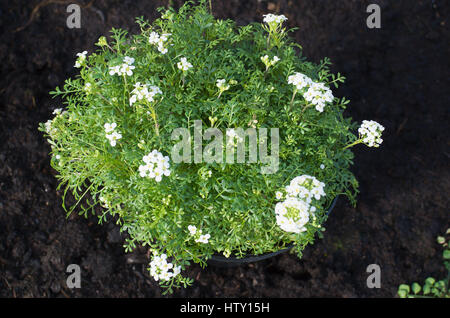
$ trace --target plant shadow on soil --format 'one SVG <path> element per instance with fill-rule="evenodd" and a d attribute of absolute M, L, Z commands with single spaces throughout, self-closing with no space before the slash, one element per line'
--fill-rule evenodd
<path fill-rule="evenodd" d="M 216 17 L 235 19 L 239 25 L 262 20 L 262 15 L 269 12 L 284 14 L 289 18 L 288 26 L 300 28 L 292 34 L 303 47 L 303 54 L 316 63 L 323 57 L 331 58 L 333 71 L 342 73 L 348 79 L 334 94 L 352 100 L 346 114 L 355 120 L 374 119 L 386 127 L 383 145 L 376 150 L 357 146 L 353 170 L 361 185 L 356 209 L 345 200 L 339 201 L 326 224 L 325 238 L 306 248 L 302 259 L 287 253 L 268 260 L 232 268 L 190 266 L 186 274 L 196 280 L 192 287 L 175 291 L 175 297 L 394 297 L 399 284 L 425 280 L 427 276 L 441 277 L 445 275 L 441 260 L 441 250 L 434 239 L 449 227 L 448 209 L 449 205 L 448 131 L 449 78 L 445 71 L 449 69 L 449 26 L 444 17 L 449 16 L 450 3 L 446 1 L 298 1 L 243 1 L 212 1 Z M 56 191 L 57 181 L 49 163 L 49 146 L 37 129 L 38 123 L 46 121 L 58 104 L 47 93 L 77 72 L 73 67 L 76 53 L 85 50 L 92 52 L 99 36 L 107 34 L 112 27 L 128 29 L 132 34 L 139 31 L 133 19 L 142 15 L 152 21 L 157 16 L 156 7 L 167 5 L 168 1 L 118 0 L 113 1 L 97 0 L 82 8 L 82 29 L 67 29 L 66 24 L 66 4 L 48 2 L 44 7 L 39 0 L 29 0 L 25 6 L 22 1 L 2 2 L 0 9 L 0 71 L 0 297 L 161 297 L 161 288 L 147 275 L 145 249 L 127 255 L 123 249 L 123 238 L 114 222 L 101 226 L 93 216 L 86 218 L 73 214 L 67 219 L 61 205 L 61 193 Z M 82 272 L 82 288 L 67 289 L 65 268 L 71 263 L 80 264 Z M 368 29 L 366 7 L 372 2 L 378 3 L 382 11 L 382 29 Z M 369 289 L 366 285 L 368 264 L 378 264 L 381 268 L 381 289 Z M 178 8 L 183 1 L 172 1 Z"/>

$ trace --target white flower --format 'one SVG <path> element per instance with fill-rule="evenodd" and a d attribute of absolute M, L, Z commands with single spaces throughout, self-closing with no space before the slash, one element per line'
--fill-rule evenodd
<path fill-rule="evenodd" d="M 51 134 L 56 132 L 57 131 L 53 128 L 52 127 L 52 122 L 54 121 L 50 120 L 47 120 L 44 124 L 47 134 L 51 135 Z"/>
<path fill-rule="evenodd" d="M 181 61 L 177 63 L 177 67 L 184 72 L 188 71 L 189 69 L 193 67 L 193 65 L 187 61 L 188 60 L 184 57 L 183 57 L 179 60 Z"/>
<path fill-rule="evenodd" d="M 56 116 L 61 114 L 62 112 L 62 108 L 57 108 L 53 111 L 53 115 L 57 115 Z"/>
<path fill-rule="evenodd" d="M 117 126 L 117 124 L 115 123 L 105 123 L 104 125 L 106 136 L 106 138 L 110 141 L 110 145 L 114 147 L 116 146 L 117 140 L 121 139 L 122 137 L 122 135 L 118 132 L 114 131 Z"/>
<path fill-rule="evenodd" d="M 109 69 L 109 74 L 112 75 L 118 74 L 122 71 L 119 70 L 121 69 L 120 65 L 116 65 L 118 66 L 111 66 Z"/>
<path fill-rule="evenodd" d="M 176 276 L 180 274 L 181 272 L 181 266 L 176 266 L 175 268 L 174 266 L 173 272 L 173 276 Z"/>
<path fill-rule="evenodd" d="M 385 129 L 382 125 L 375 121 L 369 120 L 363 120 L 363 121 L 358 131 L 359 134 L 362 139 L 363 143 L 370 147 L 379 147 L 379 146 L 383 141 L 381 137 L 382 133 Z"/>
<path fill-rule="evenodd" d="M 84 88 L 84 90 L 88 93 L 90 93 L 92 90 L 92 84 L 88 82 L 89 83 L 85 83 Z"/>
<path fill-rule="evenodd" d="M 118 125 L 114 122 L 115 123 L 106 123 L 104 124 L 105 132 L 108 133 L 114 131 L 114 130 L 117 126 Z"/>
<path fill-rule="evenodd" d="M 322 171 L 325 167 L 324 163 L 323 165 L 322 163 L 320 166 L 320 169 L 322 169 Z"/>
<path fill-rule="evenodd" d="M 132 95 L 129 100 L 129 102 L 130 106 L 134 104 L 137 100 L 137 95 Z"/>
<path fill-rule="evenodd" d="M 84 63 L 86 59 L 87 51 L 84 51 L 80 53 L 76 53 L 77 59 L 74 66 L 76 68 L 80 68 Z"/>
<path fill-rule="evenodd" d="M 162 179 L 163 172 L 161 168 L 157 167 L 159 168 L 154 169 L 153 172 L 154 178 L 156 182 L 160 182 Z"/>
<path fill-rule="evenodd" d="M 276 195 L 276 199 L 279 200 L 283 198 L 283 196 L 282 192 L 278 191 L 277 191 L 275 195 Z"/>
<path fill-rule="evenodd" d="M 216 83 L 216 85 L 219 89 L 221 93 L 222 92 L 228 90 L 230 87 L 230 85 L 226 84 L 226 80 L 224 79 L 218 79 Z"/>
<path fill-rule="evenodd" d="M 118 75 L 123 75 L 125 74 L 129 76 L 133 75 L 133 71 L 131 70 L 135 69 L 135 66 L 125 63 L 121 65 L 120 72 L 121 74 Z"/>
<path fill-rule="evenodd" d="M 116 146 L 117 140 L 121 139 L 122 137 L 122 135 L 118 132 L 115 131 L 110 134 L 107 134 L 106 137 L 110 142 L 110 145 L 114 147 Z"/>
<path fill-rule="evenodd" d="M 172 34 L 169 33 L 165 33 L 167 34 L 163 34 L 160 36 L 158 44 L 159 44 L 163 43 L 167 41 L 169 36 Z"/>
<path fill-rule="evenodd" d="M 195 242 L 200 243 L 207 244 L 209 240 L 210 236 L 210 234 L 206 234 L 204 235 L 200 235 L 199 238 L 196 239 Z"/>
<path fill-rule="evenodd" d="M 270 60 L 268 55 L 266 55 L 261 57 L 261 61 L 265 64 L 266 68 L 267 69 L 272 66 L 276 64 L 280 59 L 276 56 L 274 56 L 272 60 Z"/>
<path fill-rule="evenodd" d="M 300 90 L 312 84 L 312 80 L 307 76 L 301 73 L 298 73 L 298 72 L 294 74 L 289 76 L 288 79 L 288 84 L 292 84 L 292 85 L 296 86 L 297 90 Z"/>
<path fill-rule="evenodd" d="M 188 229 L 190 233 L 190 235 L 195 235 L 197 233 L 197 229 L 196 226 L 192 225 L 190 225 L 189 224 Z"/>
<path fill-rule="evenodd" d="M 124 60 L 124 64 L 125 63 L 129 65 L 135 64 L 134 63 L 135 59 L 127 56 L 125 56 Z"/>
<path fill-rule="evenodd" d="M 149 39 L 149 43 L 152 44 L 157 44 L 159 40 L 159 34 L 153 31 L 153 32 L 150 33 Z"/>
<path fill-rule="evenodd" d="M 168 49 L 162 45 L 158 45 L 158 51 L 163 54 L 166 54 L 168 51 Z"/>

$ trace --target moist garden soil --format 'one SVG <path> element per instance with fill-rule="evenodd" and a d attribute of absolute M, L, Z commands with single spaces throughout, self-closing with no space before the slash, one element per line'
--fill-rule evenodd
<path fill-rule="evenodd" d="M 324 238 L 306 248 L 302 259 L 287 253 L 260 262 L 229 268 L 209 266 L 204 270 L 193 264 L 185 273 L 196 280 L 192 287 L 175 291 L 172 297 L 394 297 L 399 284 L 423 280 L 430 275 L 441 279 L 446 274 L 441 259 L 442 251 L 435 239 L 449 227 L 449 202 L 450 184 L 448 131 L 449 127 L 449 23 L 450 3 L 446 1 L 399 1 L 307 0 L 255 1 L 212 0 L 215 17 L 235 19 L 239 25 L 262 20 L 262 15 L 269 12 L 287 15 L 289 27 L 299 27 L 292 34 L 303 47 L 303 54 L 316 63 L 328 56 L 333 62 L 332 70 L 346 75 L 346 83 L 333 92 L 352 101 L 345 115 L 359 121 L 372 118 L 385 126 L 384 142 L 379 149 L 356 146 L 353 170 L 360 184 L 357 207 L 352 207 L 346 199 L 339 200 L 327 222 Z M 161 290 L 146 270 L 148 259 L 143 248 L 127 255 L 122 247 L 124 238 L 113 221 L 99 226 L 96 216 L 82 217 L 74 213 L 67 219 L 54 171 L 49 164 L 49 145 L 37 129 L 39 123 L 51 118 L 52 110 L 61 106 L 58 100 L 51 99 L 48 93 L 78 71 L 73 68 L 76 53 L 86 50 L 92 52 L 99 36 L 107 34 L 112 27 L 128 29 L 131 33 L 139 32 L 134 17 L 143 16 L 151 20 L 158 16 L 156 7 L 167 6 L 169 1 L 113 0 L 81 1 L 81 29 L 66 28 L 67 6 L 78 1 L 2 0 L 0 12 L 0 297 L 161 297 Z M 381 6 L 381 29 L 368 29 L 366 8 L 372 2 Z M 81 268 L 81 289 L 69 289 L 66 285 L 68 264 L 79 264 Z M 381 269 L 381 288 L 369 289 L 366 284 L 368 264 L 378 264 Z M 171 1 L 178 8 L 183 1 Z"/>

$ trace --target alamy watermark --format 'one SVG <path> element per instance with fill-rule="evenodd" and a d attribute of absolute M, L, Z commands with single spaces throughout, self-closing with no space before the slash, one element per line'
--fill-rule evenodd
<path fill-rule="evenodd" d="M 75 4 L 71 4 L 67 6 L 66 11 L 66 12 L 71 14 L 66 18 L 66 26 L 70 29 L 77 28 L 81 28 L 81 10 L 79 5 Z"/>
<path fill-rule="evenodd" d="M 367 287 L 371 289 L 376 288 L 378 289 L 381 288 L 381 269 L 379 265 L 377 264 L 371 264 L 367 266 L 366 271 L 367 273 L 371 273 L 367 278 L 366 283 Z"/>
<path fill-rule="evenodd" d="M 366 9 L 366 13 L 370 13 L 371 14 L 367 17 L 366 22 L 367 27 L 371 29 L 376 28 L 378 29 L 381 28 L 381 9 L 379 5 L 375 4 L 369 4 Z"/>
<path fill-rule="evenodd" d="M 171 140 L 179 140 L 172 148 L 171 158 L 174 163 L 225 163 L 230 164 L 257 163 L 262 164 L 261 169 L 261 174 L 272 174 L 277 172 L 279 167 L 279 145 L 280 141 L 278 128 L 270 128 L 270 155 L 269 153 L 268 136 L 269 128 L 254 128 L 250 127 L 245 130 L 242 128 L 227 128 L 224 137 L 224 132 L 217 128 L 208 128 L 203 131 L 201 120 L 194 120 L 193 137 L 189 128 L 177 128 L 172 131 Z M 246 150 L 247 140 L 248 142 L 248 153 Z M 210 142 L 204 146 L 204 141 Z"/>
<path fill-rule="evenodd" d="M 76 264 L 71 264 L 67 266 L 66 272 L 71 274 L 66 278 L 66 283 L 67 287 L 71 289 L 76 288 L 81 288 L 81 273 L 80 266 Z"/>

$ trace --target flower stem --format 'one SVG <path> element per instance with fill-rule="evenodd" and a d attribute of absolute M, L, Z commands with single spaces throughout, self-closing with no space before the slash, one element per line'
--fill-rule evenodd
<path fill-rule="evenodd" d="M 156 112 L 154 108 L 153 107 L 151 108 L 152 112 L 152 117 L 155 123 L 155 131 L 157 136 L 159 137 L 160 133 L 159 135 L 159 127 L 156 116 Z"/>
<path fill-rule="evenodd" d="M 343 150 L 351 147 L 355 145 L 363 142 L 363 140 L 361 139 L 359 139 L 354 142 L 348 145 L 341 149 L 343 149 Z"/>
<path fill-rule="evenodd" d="M 270 44 L 271 35 L 271 31 L 269 31 L 269 34 L 267 40 L 267 50 L 269 50 Z"/>
<path fill-rule="evenodd" d="M 312 104 L 309 104 L 305 105 L 301 112 L 302 115 L 308 107 L 312 106 Z"/>
<path fill-rule="evenodd" d="M 296 96 L 297 91 L 296 87 L 293 92 L 293 93 L 290 103 L 290 111 L 292 111 L 292 108 L 295 96 Z"/>

